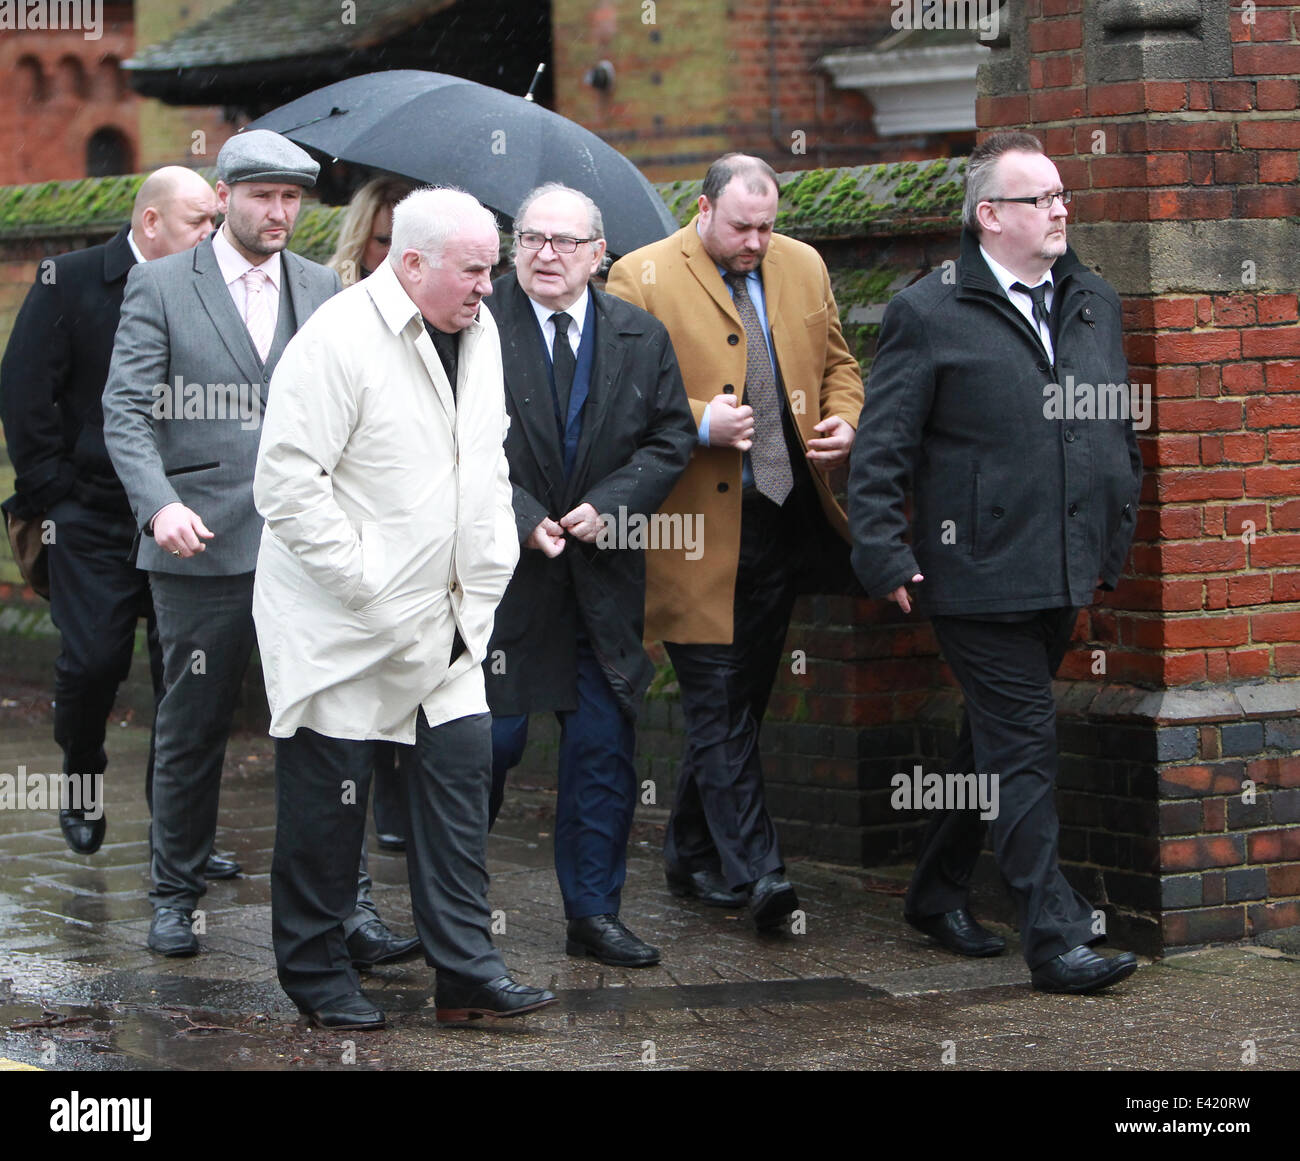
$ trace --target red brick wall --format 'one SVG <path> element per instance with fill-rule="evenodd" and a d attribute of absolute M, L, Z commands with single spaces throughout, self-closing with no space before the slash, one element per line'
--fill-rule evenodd
<path fill-rule="evenodd" d="M 86 143 L 98 129 L 118 129 L 130 143 L 131 157 L 126 172 L 134 172 L 139 160 L 138 120 L 140 99 L 131 91 L 122 72 L 113 65 L 130 57 L 135 41 L 129 5 L 104 5 L 102 37 L 87 40 L 79 30 L 8 31 L 0 39 L 0 79 L 3 83 L 5 110 L 0 119 L 0 185 L 19 185 L 37 181 L 74 179 L 86 176 Z M 77 62 L 84 84 L 75 82 L 71 62 Z"/>

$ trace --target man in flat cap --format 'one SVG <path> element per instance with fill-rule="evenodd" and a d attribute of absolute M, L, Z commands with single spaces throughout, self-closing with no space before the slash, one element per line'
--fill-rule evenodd
<path fill-rule="evenodd" d="M 166 956 L 192 955 L 199 950 L 192 912 L 206 888 L 204 865 L 215 834 L 221 773 L 233 713 L 255 638 L 252 611 L 253 582 L 262 522 L 253 504 L 252 484 L 268 381 L 287 342 L 318 306 L 341 288 L 336 273 L 287 251 L 305 189 L 314 185 L 319 167 L 303 150 L 275 132 L 249 131 L 230 139 L 218 154 L 217 199 L 225 224 L 195 249 L 131 269 L 103 400 L 105 441 L 140 531 L 137 566 L 149 573 L 164 658 L 164 694 L 156 716 L 152 839 L 153 915 L 148 946 Z M 359 959 L 373 963 L 414 949 L 416 940 L 398 941 L 381 926 L 364 931 Z"/>

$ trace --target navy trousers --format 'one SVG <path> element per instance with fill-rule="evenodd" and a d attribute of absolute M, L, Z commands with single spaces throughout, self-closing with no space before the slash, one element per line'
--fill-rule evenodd
<path fill-rule="evenodd" d="M 622 713 L 589 645 L 579 643 L 577 672 L 578 708 L 572 711 L 557 711 L 561 734 L 554 847 L 556 871 L 568 919 L 619 913 L 622 887 L 626 876 L 626 848 L 635 807 L 636 783 L 634 762 L 635 732 L 633 722 Z M 493 718 L 493 820 L 501 800 L 507 771 L 521 761 L 527 739 L 528 715 L 513 715 Z"/>

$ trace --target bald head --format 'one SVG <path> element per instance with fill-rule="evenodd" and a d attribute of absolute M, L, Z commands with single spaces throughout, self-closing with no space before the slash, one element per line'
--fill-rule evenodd
<path fill-rule="evenodd" d="M 194 171 L 181 166 L 168 166 L 159 169 L 147 177 L 138 190 L 133 208 L 131 224 L 135 243 L 147 261 L 192 248 L 213 229 L 217 208 L 216 195 L 206 181 Z"/>

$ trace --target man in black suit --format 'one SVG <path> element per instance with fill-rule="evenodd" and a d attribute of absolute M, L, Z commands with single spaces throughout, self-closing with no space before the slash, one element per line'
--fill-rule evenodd
<path fill-rule="evenodd" d="M 1120 303 L 1113 289 L 1084 265 L 1066 244 L 1067 192 L 1037 139 L 1025 133 L 997 133 L 975 149 L 968 165 L 961 252 L 954 279 L 939 269 L 897 295 L 886 310 L 851 462 L 849 505 L 854 567 L 868 594 L 890 598 L 910 613 L 909 582 L 964 693 L 965 712 L 953 769 L 999 779 L 999 809 L 991 827 L 996 862 L 1017 903 L 1023 951 L 1036 989 L 1083 994 L 1108 987 L 1136 969 L 1132 953 L 1102 958 L 1087 946 L 1100 938 L 1090 904 L 1067 882 L 1058 864 L 1054 791 L 1058 759 L 1052 679 L 1065 653 L 1079 609 L 1118 581 L 1133 536 L 1141 475 L 1122 340 Z M 923 842 L 904 910 L 907 921 L 958 954 L 981 956 L 1002 952 L 1003 940 L 976 924 L 967 906 L 970 877 L 981 848 L 985 825 L 975 811 L 950 809 L 937 814 Z M 904 498 L 910 484 L 914 496 L 909 546 Z"/>
<path fill-rule="evenodd" d="M 654 671 L 642 645 L 645 599 L 644 539 L 648 524 L 686 465 L 697 437 L 667 330 L 649 314 L 587 285 L 605 256 L 601 212 L 585 194 L 551 183 L 529 193 L 516 216 L 515 271 L 496 281 L 491 307 L 500 331 L 510 428 L 505 442 L 522 557 L 497 613 L 485 668 L 489 704 L 493 714 L 493 819 L 501 803 L 507 771 L 523 757 L 530 712 L 555 711 L 561 730 L 554 859 L 568 920 L 566 951 L 622 967 L 648 966 L 659 962 L 659 951 L 632 934 L 618 919 L 627 845 L 635 804 L 634 723 Z"/>
<path fill-rule="evenodd" d="M 55 669 L 55 738 L 63 752 L 63 772 L 97 779 L 106 768 L 105 729 L 119 685 L 129 673 L 138 617 L 146 616 L 155 699 L 162 694 L 162 660 L 147 576 L 128 560 L 135 533 L 129 503 L 104 446 L 102 400 L 128 272 L 134 265 L 192 248 L 212 230 L 217 207 L 214 191 L 198 173 L 182 167 L 163 167 L 144 180 L 137 193 L 130 222 L 111 241 L 42 262 L 35 282 L 16 319 L 0 371 L 0 407 L 8 452 L 16 471 L 15 494 L 4 507 L 22 518 L 50 521 L 53 535 L 48 547 L 51 617 L 60 633 L 61 647 Z M 106 825 L 102 812 L 75 807 L 60 810 L 60 825 L 72 851 L 94 854 L 103 842 Z M 207 878 L 236 875 L 239 865 L 210 853 Z M 146 794 L 151 795 L 153 752 L 146 776 Z"/>

